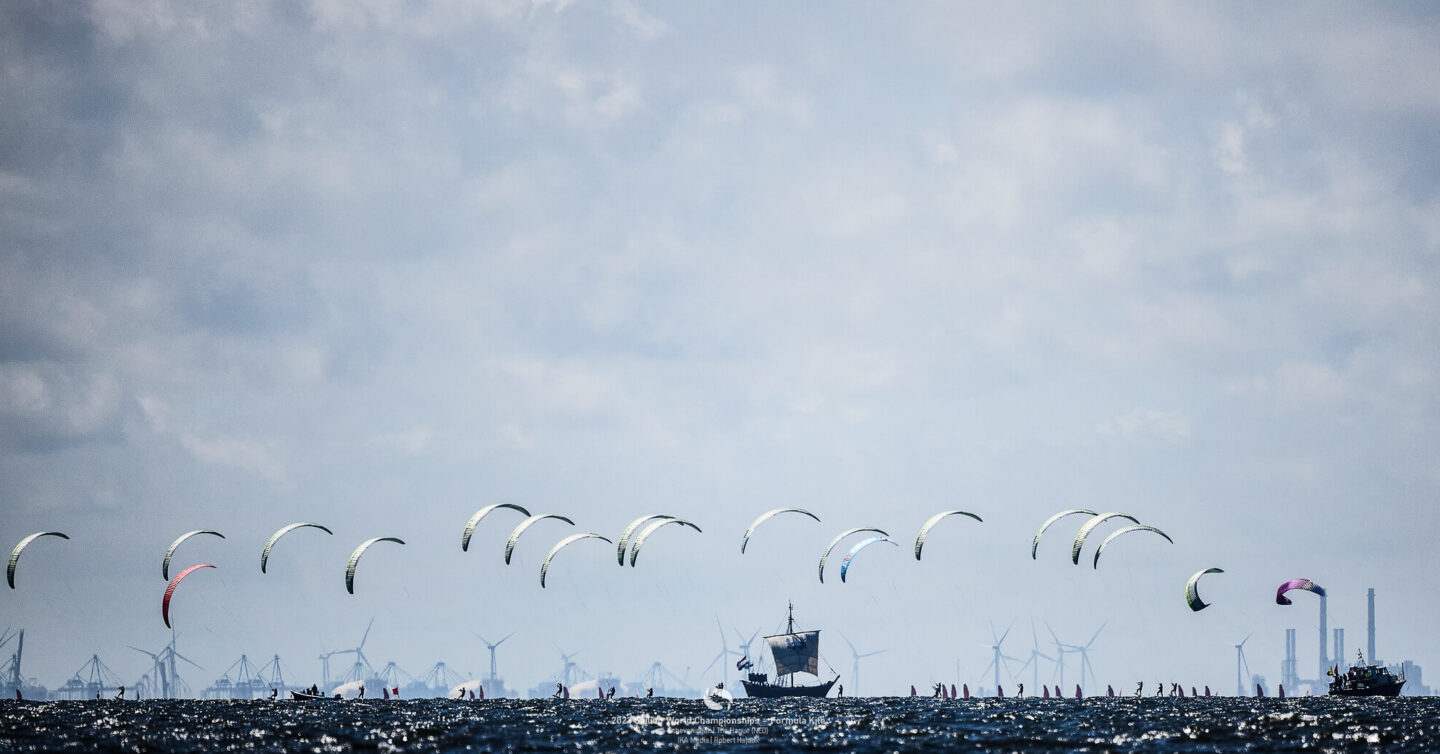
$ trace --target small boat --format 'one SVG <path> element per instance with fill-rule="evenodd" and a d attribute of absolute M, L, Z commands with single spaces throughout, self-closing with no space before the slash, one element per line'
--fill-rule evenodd
<path fill-rule="evenodd" d="M 1332 678 L 1329 689 L 1329 694 L 1335 696 L 1376 696 L 1391 697 L 1398 696 L 1406 681 L 1403 675 L 1397 678 L 1384 665 L 1367 665 L 1361 652 L 1358 663 L 1342 674 L 1333 669 L 1327 672 Z"/>
<path fill-rule="evenodd" d="M 330 698 L 323 694 L 311 694 L 307 692 L 291 690 L 290 693 L 293 700 L 322 700 Z"/>
<path fill-rule="evenodd" d="M 785 633 L 764 637 L 771 651 L 776 670 L 776 680 L 772 684 L 765 673 L 750 673 L 748 679 L 740 680 L 747 694 L 753 698 L 807 697 L 820 698 L 826 697 L 839 676 L 827 682 L 810 685 L 795 685 L 794 674 L 800 672 L 818 676 L 819 630 L 798 632 L 794 631 L 793 607 L 791 603 L 787 620 L 787 629 Z M 782 682 L 787 675 L 789 683 Z"/>

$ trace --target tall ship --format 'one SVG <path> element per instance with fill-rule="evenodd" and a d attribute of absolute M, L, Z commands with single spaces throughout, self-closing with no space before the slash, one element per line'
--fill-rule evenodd
<path fill-rule="evenodd" d="M 776 677 L 773 684 L 765 673 L 749 673 L 741 682 L 748 696 L 756 698 L 803 697 L 823 698 L 827 696 L 831 688 L 839 679 L 838 675 L 828 682 L 805 685 L 795 683 L 795 673 L 804 673 L 818 678 L 819 642 L 819 630 L 794 631 L 793 604 L 789 604 L 786 633 L 763 637 L 770 648 L 775 667 Z"/>
<path fill-rule="evenodd" d="M 1358 653 L 1358 663 L 1342 674 L 1333 669 L 1329 673 L 1332 677 L 1329 694 L 1335 696 L 1377 696 L 1394 697 L 1399 695 L 1406 681 L 1403 675 L 1397 678 L 1384 665 L 1366 665 L 1363 653 Z"/>

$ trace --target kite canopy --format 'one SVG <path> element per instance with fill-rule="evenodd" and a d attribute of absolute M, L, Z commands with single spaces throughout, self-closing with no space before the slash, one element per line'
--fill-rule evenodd
<path fill-rule="evenodd" d="M 1206 608 L 1209 604 L 1202 601 L 1198 594 L 1198 581 L 1202 576 L 1213 573 L 1224 573 L 1223 569 L 1211 567 L 1198 572 L 1191 576 L 1187 582 L 1185 591 L 1187 603 L 1192 611 L 1197 612 Z"/>
<path fill-rule="evenodd" d="M 1052 516 L 1045 521 L 1035 535 L 1032 542 L 1032 559 L 1036 559 L 1038 544 L 1042 536 L 1049 527 L 1062 518 L 1071 515 L 1084 514 L 1092 516 L 1099 515 L 1094 511 L 1086 509 L 1068 509 L 1060 512 Z"/>
<path fill-rule="evenodd" d="M 360 558 L 369 547 L 378 542 L 385 541 L 403 545 L 407 544 L 402 540 L 394 537 L 376 537 L 368 540 L 360 544 L 352 553 L 347 563 L 345 578 L 347 592 L 353 594 L 353 583 L 357 564 Z"/>
<path fill-rule="evenodd" d="M 15 547 L 10 555 L 7 566 L 7 580 L 10 588 L 15 589 L 14 576 L 19 557 L 32 541 L 44 536 L 54 536 L 69 540 L 68 535 L 57 531 L 42 531 L 25 536 Z"/>
<path fill-rule="evenodd" d="M 168 570 L 173 554 L 180 544 L 192 537 L 201 534 L 206 534 L 216 536 L 224 540 L 224 535 L 216 531 L 208 530 L 195 530 L 183 534 L 171 543 L 167 549 L 162 564 L 162 576 L 168 580 Z"/>
<path fill-rule="evenodd" d="M 467 522 L 462 534 L 462 551 L 468 551 L 468 545 L 479 522 L 489 513 L 500 508 L 505 508 L 517 511 L 526 516 L 530 516 L 529 511 L 520 506 L 507 503 L 499 503 L 486 506 L 477 511 Z"/>
<path fill-rule="evenodd" d="M 755 519 L 746 531 L 742 539 L 742 545 L 741 549 L 742 555 L 746 550 L 748 541 L 755 531 L 758 526 L 769 519 L 781 513 L 793 513 L 802 514 L 820 522 L 818 517 L 808 511 L 797 508 L 782 508 L 769 511 Z"/>
<path fill-rule="evenodd" d="M 625 561 L 625 554 L 631 535 L 645 522 L 657 519 L 673 519 L 676 517 L 663 514 L 650 514 L 636 519 L 632 521 L 625 527 L 617 541 L 617 561 L 620 566 L 623 566 Z"/>
<path fill-rule="evenodd" d="M 664 520 L 656 521 L 646 526 L 635 538 L 630 551 L 630 565 L 634 567 L 640 550 L 649 536 L 659 529 L 670 524 L 677 524 L 689 527 L 700 533 L 700 528 L 693 523 L 676 518 L 667 518 Z"/>
<path fill-rule="evenodd" d="M 876 533 L 882 536 L 888 536 L 887 532 L 877 528 L 863 527 L 865 528 L 854 528 L 843 531 L 829 542 L 823 551 L 819 563 L 819 578 L 821 583 L 823 583 L 824 570 L 829 555 L 833 549 L 839 542 L 848 537 L 857 533 L 866 532 L 871 532 Z"/>
<path fill-rule="evenodd" d="M 1072 544 L 1072 563 L 1078 565 L 1078 559 L 1086 539 L 1091 532 L 1102 523 L 1108 519 L 1118 517 L 1127 519 L 1138 525 L 1138 520 L 1127 514 L 1116 512 L 1107 512 L 1096 515 L 1087 521 L 1079 530 Z"/>
<path fill-rule="evenodd" d="M 574 526 L 573 520 L 556 514 L 531 515 L 524 520 L 513 530 L 508 539 L 505 549 L 504 560 L 507 565 L 510 563 L 513 550 L 521 534 L 533 524 L 543 519 L 557 519 Z"/>
<path fill-rule="evenodd" d="M 162 617 L 167 628 L 171 627 L 169 616 L 169 611 L 173 595 L 180 582 L 193 572 L 199 569 L 206 568 L 215 568 L 214 565 L 202 563 L 188 567 L 183 570 L 169 582 L 165 591 L 162 602 Z"/>
<path fill-rule="evenodd" d="M 333 532 L 321 524 L 302 522 L 298 522 L 284 526 L 273 534 L 266 543 L 262 552 L 261 565 L 262 573 L 265 573 L 269 556 L 276 542 L 283 536 L 296 529 L 307 527 L 320 529 L 326 533 L 333 535 Z"/>
<path fill-rule="evenodd" d="M 1327 596 L 1324 588 L 1307 579 L 1298 578 L 1286 581 L 1277 588 L 1276 597 L 1276 603 L 1280 605 L 1288 605 L 1293 604 L 1291 599 L 1285 596 L 1287 592 L 1298 589 L 1312 592 L 1322 597 Z"/>
<path fill-rule="evenodd" d="M 949 511 L 944 511 L 933 516 L 924 523 L 918 533 L 915 541 L 914 554 L 917 560 L 921 560 L 921 552 L 925 541 L 931 528 L 943 518 L 954 515 L 962 515 L 970 517 L 974 519 L 978 522 L 984 522 L 977 514 L 959 510 L 951 510 Z"/>
<path fill-rule="evenodd" d="M 842 562 L 841 571 L 841 575 L 842 583 L 846 581 L 848 569 L 855 555 L 867 547 L 878 542 L 886 542 L 898 547 L 897 543 L 887 537 L 872 537 L 864 540 L 854 546 L 846 555 Z"/>
<path fill-rule="evenodd" d="M 1092 565 L 1092 569 L 1098 567 L 1098 560 L 1108 544 L 1120 536 L 1128 533 L 1142 531 L 1149 531 L 1158 534 L 1173 544 L 1173 540 L 1165 533 L 1157 528 L 1145 525 L 1133 525 L 1124 527 L 1111 533 L 1100 545 L 1096 550 Z"/>
<path fill-rule="evenodd" d="M 577 541 L 590 538 L 599 539 L 607 543 L 612 543 L 610 539 L 595 533 L 581 533 L 567 536 L 558 542 L 548 553 L 543 561 L 540 573 L 540 583 L 543 589 L 545 587 L 546 575 L 552 558 L 563 548 Z"/>

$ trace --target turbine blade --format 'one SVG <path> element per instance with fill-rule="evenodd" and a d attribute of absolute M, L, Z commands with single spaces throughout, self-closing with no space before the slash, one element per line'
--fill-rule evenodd
<path fill-rule="evenodd" d="M 204 670 L 203 666 L 201 666 L 178 652 L 174 652 L 174 655 L 178 658 L 188 663 L 201 670 Z"/>

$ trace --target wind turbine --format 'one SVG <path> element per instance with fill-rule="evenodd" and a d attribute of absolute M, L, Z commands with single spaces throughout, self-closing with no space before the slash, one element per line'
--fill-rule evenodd
<path fill-rule="evenodd" d="M 1057 657 L 1055 661 L 1056 665 L 1056 669 L 1052 675 L 1053 682 L 1058 674 L 1058 683 L 1061 688 L 1064 684 L 1064 655 L 1068 647 L 1060 641 L 1052 629 L 1046 621 L 1047 630 L 1051 635 L 1056 647 Z"/>
<path fill-rule="evenodd" d="M 188 688 L 178 673 L 176 658 L 182 660 L 203 671 L 203 667 L 178 652 L 175 645 L 179 636 L 172 633 L 172 640 L 161 655 L 168 658 L 171 691 L 175 694 L 188 693 Z"/>
<path fill-rule="evenodd" d="M 1071 652 L 1079 652 L 1081 660 L 1081 665 L 1080 669 L 1081 675 L 1081 685 L 1084 685 L 1087 671 L 1092 682 L 1096 680 L 1095 678 L 1092 667 L 1088 659 L 1088 651 L 1103 629 L 1106 624 L 1102 625 L 1085 645 L 1067 645 Z"/>
<path fill-rule="evenodd" d="M 866 653 L 858 653 L 855 647 L 845 635 L 841 632 L 840 634 L 849 647 L 852 654 L 853 661 L 852 666 L 852 686 L 855 692 L 851 695 L 858 695 L 859 659 L 879 654 L 889 650 L 882 649 Z"/>
<path fill-rule="evenodd" d="M 572 686 L 572 679 L 576 670 L 580 671 L 583 677 L 585 671 L 572 661 L 581 652 L 570 653 L 566 653 L 557 646 L 556 647 L 557 651 L 559 652 L 563 663 L 563 667 L 558 677 L 566 688 Z"/>
<path fill-rule="evenodd" d="M 1034 625 L 1032 620 L 1032 653 L 1020 670 L 1022 673 L 1026 666 L 1031 667 L 1032 671 L 1032 688 L 1036 690 L 1040 690 L 1040 685 L 1038 681 L 1038 659 L 1054 660 L 1048 656 L 1038 651 L 1038 638 L 1036 634 Z"/>
<path fill-rule="evenodd" d="M 1241 697 L 1246 696 L 1241 667 L 1243 666 L 1247 675 L 1249 671 L 1248 665 L 1243 650 L 1243 646 L 1253 634 L 1253 632 L 1245 637 L 1239 644 L 1234 645 L 1237 651 L 1237 696 Z"/>
<path fill-rule="evenodd" d="M 722 648 L 720 652 L 702 672 L 702 675 L 707 672 L 718 662 L 722 662 L 722 679 L 724 683 L 728 685 L 728 657 L 730 649 L 727 643 L 717 615 L 716 620 L 717 625 L 722 641 Z"/>
<path fill-rule="evenodd" d="M 498 680 L 496 657 L 496 648 L 514 635 L 514 631 L 497 642 L 492 643 L 477 633 L 472 631 L 472 633 L 484 643 L 489 652 L 490 660 L 488 680 L 492 682 Z"/>
<path fill-rule="evenodd" d="M 342 682 L 357 681 L 366 681 L 367 673 L 372 677 L 376 672 L 363 652 L 363 647 L 368 639 L 368 634 L 375 621 L 372 617 L 363 635 L 360 644 L 356 648 L 334 651 L 326 655 L 322 655 L 322 659 L 328 659 L 328 655 L 343 654 L 355 654 L 355 661 L 350 671 L 342 678 Z"/>
<path fill-rule="evenodd" d="M 184 688 L 184 682 L 179 678 L 176 660 L 182 660 L 203 671 L 204 668 L 175 650 L 176 636 L 172 635 L 172 640 L 158 653 L 153 653 L 133 646 L 129 648 L 150 656 L 154 665 L 154 671 L 161 688 L 161 694 L 163 698 L 176 698 Z"/>
<path fill-rule="evenodd" d="M 320 654 L 318 658 L 322 663 L 322 683 L 326 688 L 330 687 L 331 683 L 329 675 L 329 657 L 340 652 L 340 650 Z"/>
<path fill-rule="evenodd" d="M 734 631 L 738 642 L 736 648 L 742 659 L 748 659 L 750 654 L 749 650 L 759 632 L 758 628 L 747 641 L 738 630 Z M 736 672 L 740 672 L 738 668 Z"/>
<path fill-rule="evenodd" d="M 132 649 L 152 657 L 153 669 L 157 683 L 160 685 L 160 694 L 161 698 L 170 698 L 168 680 L 164 671 L 164 666 L 160 658 L 160 654 L 141 649 L 132 645 L 127 645 Z M 149 691 L 150 696 L 155 696 L 154 691 Z"/>
<path fill-rule="evenodd" d="M 995 686 L 998 695 L 1000 688 L 1000 674 L 1001 665 L 1004 664 L 1006 672 L 1013 678 L 1013 674 L 1005 662 L 1007 660 L 1019 662 L 1018 658 L 1009 657 L 1002 652 L 1001 647 L 1013 625 L 1013 623 L 996 639 L 993 624 L 991 625 L 993 642 L 991 646 L 993 657 L 990 664 L 986 666 L 985 670 L 989 670 L 992 664 L 995 669 Z"/>

